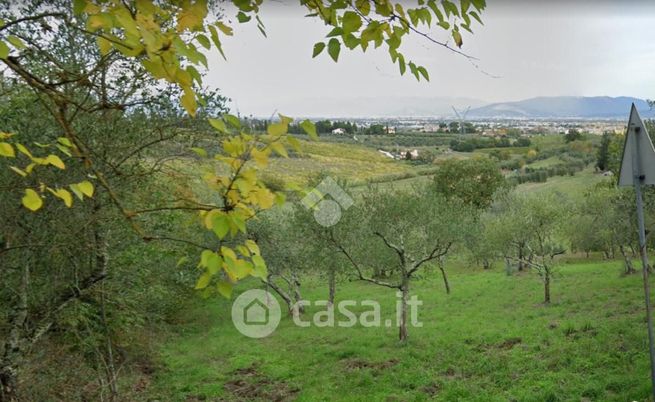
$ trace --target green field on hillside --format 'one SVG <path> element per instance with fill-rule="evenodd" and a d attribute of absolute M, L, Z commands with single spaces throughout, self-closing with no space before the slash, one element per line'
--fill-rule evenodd
<path fill-rule="evenodd" d="M 594 172 L 593 168 L 589 167 L 584 170 L 575 174 L 574 176 L 560 176 L 550 177 L 545 183 L 526 183 L 522 184 L 517 187 L 520 191 L 542 193 L 556 191 L 574 197 L 579 197 L 583 195 L 585 191 L 594 185 L 608 179 L 600 174 Z"/>
<path fill-rule="evenodd" d="M 649 394 L 647 339 L 643 313 L 640 275 L 621 277 L 620 262 L 562 264 L 553 287 L 554 302 L 549 306 L 541 305 L 542 289 L 539 279 L 530 273 L 507 277 L 500 266 L 492 271 L 450 267 L 453 293 L 447 296 L 436 272 L 426 273 L 423 280 L 417 281 L 413 291 L 425 303 L 418 309 L 423 328 L 410 328 L 410 341 L 404 347 L 397 342 L 397 328 L 316 328 L 298 328 L 287 316 L 272 335 L 260 340 L 246 338 L 235 330 L 230 319 L 230 300 L 214 299 L 196 303 L 192 311 L 181 316 L 174 335 L 161 348 L 161 369 L 155 374 L 151 399 L 178 401 L 220 400 L 265 401 L 271 400 L 416 401 L 426 400 L 517 401 L 620 401 L 645 400 Z M 394 291 L 360 282 L 345 282 L 338 285 L 337 300 L 377 300 L 381 302 L 383 319 L 394 317 Z M 315 282 L 303 288 L 304 297 L 310 300 L 325 299 L 327 290 L 322 283 Z M 305 315 L 309 317 L 319 308 L 310 308 Z M 257 285 L 245 282 L 242 290 Z M 354 312 L 368 309 L 360 306 Z"/>

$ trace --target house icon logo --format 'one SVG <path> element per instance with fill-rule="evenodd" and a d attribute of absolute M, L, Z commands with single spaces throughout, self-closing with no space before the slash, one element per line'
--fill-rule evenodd
<path fill-rule="evenodd" d="M 317 186 L 308 193 L 300 202 L 309 210 L 313 210 L 314 217 L 317 223 L 325 227 L 330 227 L 336 225 L 342 217 L 342 209 L 346 210 L 354 204 L 354 200 L 344 191 L 334 179 L 327 177 Z M 325 198 L 328 194 L 332 199 Z"/>
<path fill-rule="evenodd" d="M 281 312 L 279 304 L 276 298 L 268 292 L 260 289 L 252 289 L 241 294 L 234 302 L 232 306 L 232 318 L 235 328 L 244 335 L 253 338 L 262 338 L 271 334 L 277 327 L 281 318 Z"/>

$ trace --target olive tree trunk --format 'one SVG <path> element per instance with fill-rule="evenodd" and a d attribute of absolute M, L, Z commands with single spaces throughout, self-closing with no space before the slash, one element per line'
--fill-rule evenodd
<path fill-rule="evenodd" d="M 408 308 L 409 286 L 409 278 L 403 278 L 402 284 L 400 288 L 401 294 L 401 300 L 399 326 L 399 340 L 402 342 L 406 342 L 408 338 L 407 320 L 408 318 Z"/>
<path fill-rule="evenodd" d="M 336 289 L 336 274 L 335 269 L 330 269 L 328 273 L 328 285 L 329 289 L 328 300 L 328 306 L 333 306 L 334 304 Z"/>

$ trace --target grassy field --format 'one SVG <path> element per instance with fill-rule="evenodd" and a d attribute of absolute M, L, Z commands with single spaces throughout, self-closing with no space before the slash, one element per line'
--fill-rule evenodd
<path fill-rule="evenodd" d="M 586 189 L 608 178 L 594 172 L 593 168 L 589 167 L 584 170 L 575 174 L 574 176 L 558 176 L 550 177 L 545 183 L 535 183 L 531 182 L 522 184 L 517 187 L 518 191 L 541 193 L 557 191 L 573 197 L 579 197 L 583 195 Z"/>
<path fill-rule="evenodd" d="M 334 177 L 346 178 L 352 181 L 361 182 L 371 179 L 378 179 L 391 175 L 410 174 L 416 170 L 409 165 L 386 157 L 376 150 L 362 145 L 301 141 L 302 153 L 298 157 L 273 159 L 267 174 L 274 176 L 289 182 L 294 182 L 298 184 L 306 184 L 307 179 L 320 173 L 326 173 Z"/>
<path fill-rule="evenodd" d="M 427 273 L 424 279 L 416 282 L 413 291 L 424 303 L 418 313 L 424 327 L 410 328 L 410 342 L 406 345 L 398 344 L 396 328 L 336 328 L 297 328 L 289 318 L 284 318 L 275 333 L 261 340 L 249 339 L 237 332 L 230 320 L 230 301 L 210 300 L 197 303 L 185 310 L 176 332 L 161 348 L 160 367 L 155 373 L 148 398 L 175 401 L 219 400 L 378 401 L 464 400 L 471 401 L 617 401 L 648 400 L 649 386 L 646 331 L 644 321 L 640 276 L 621 277 L 619 262 L 562 264 L 553 287 L 553 305 L 541 305 L 542 289 L 539 279 L 531 273 L 507 276 L 499 266 L 493 272 L 450 267 L 453 293 L 447 296 L 435 271 Z M 339 283 L 336 300 L 376 300 L 381 303 L 383 318 L 393 318 L 395 298 L 392 290 L 358 282 Z M 309 300 L 325 299 L 327 289 L 320 283 L 304 285 L 304 297 Z"/>

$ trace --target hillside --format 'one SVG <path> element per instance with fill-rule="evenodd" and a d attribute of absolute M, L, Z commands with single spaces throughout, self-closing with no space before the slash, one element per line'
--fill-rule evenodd
<path fill-rule="evenodd" d="M 587 97 L 560 96 L 556 97 L 539 97 L 513 102 L 507 102 L 495 103 L 470 110 L 468 118 L 617 118 L 621 119 L 626 118 L 632 102 L 636 105 L 642 116 L 654 116 L 645 100 L 629 97 L 609 97 L 605 96 Z"/>
<path fill-rule="evenodd" d="M 181 401 L 217 400 L 342 401 L 386 400 L 391 401 L 509 401 L 612 401 L 643 400 L 648 393 L 648 359 L 644 349 L 645 335 L 643 330 L 639 275 L 620 277 L 621 262 L 563 264 L 554 289 L 555 303 L 548 308 L 538 303 L 541 283 L 535 274 L 506 276 L 500 264 L 492 272 L 461 266 L 452 275 L 453 294 L 446 295 L 436 275 L 429 275 L 416 286 L 415 292 L 424 303 L 418 316 L 424 327 L 411 328 L 414 336 L 406 347 L 398 348 L 396 337 L 397 328 L 366 328 L 359 325 L 352 328 L 299 328 L 286 316 L 275 333 L 262 341 L 245 338 L 230 323 L 230 301 L 222 300 L 198 305 L 181 315 L 176 336 L 162 346 L 160 368 L 154 378 L 145 378 L 154 383 L 149 396 L 160 400 Z M 361 282 L 345 282 L 337 288 L 338 300 L 360 299 L 381 300 L 385 318 L 392 318 L 395 299 L 392 291 Z M 306 298 L 313 300 L 325 298 L 327 290 L 323 283 L 311 283 L 303 291 Z M 318 308 L 312 307 L 308 315 L 317 312 Z"/>

